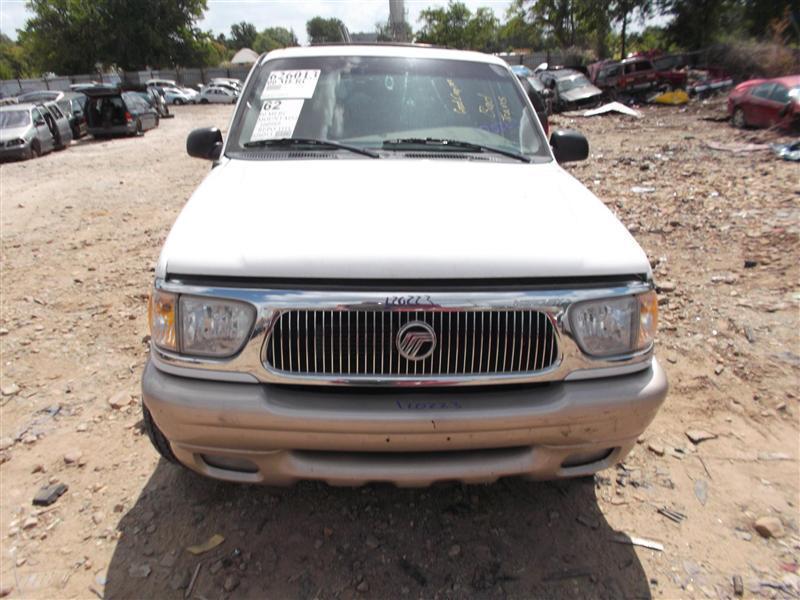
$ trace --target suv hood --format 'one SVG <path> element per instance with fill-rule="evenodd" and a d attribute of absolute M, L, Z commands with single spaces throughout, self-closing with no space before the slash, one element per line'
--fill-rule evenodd
<path fill-rule="evenodd" d="M 184 207 L 167 239 L 155 276 L 182 275 L 289 278 L 385 279 L 423 279 L 567 277 L 644 274 L 650 271 L 648 260 L 639 245 L 602 202 L 554 162 L 538 164 L 440 159 L 347 159 L 335 160 L 226 160 L 211 172 Z"/>

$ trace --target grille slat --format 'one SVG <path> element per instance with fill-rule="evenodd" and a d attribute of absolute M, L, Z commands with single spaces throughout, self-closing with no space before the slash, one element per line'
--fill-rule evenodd
<path fill-rule="evenodd" d="M 441 376 L 462 376 L 510 374 L 533 374 L 552 367 L 559 358 L 557 334 L 554 325 L 544 312 L 533 310 L 432 310 L 402 311 L 374 310 L 300 310 L 284 311 L 275 317 L 264 351 L 265 366 L 275 371 L 302 376 L 307 375 L 351 376 L 355 378 L 388 377 L 423 379 Z M 405 325 L 416 322 L 418 330 L 427 326 L 433 331 L 438 348 L 427 346 L 429 355 L 417 360 L 410 360 L 398 350 L 397 335 Z M 431 343 L 428 333 L 427 341 L 417 343 L 417 350 Z"/>

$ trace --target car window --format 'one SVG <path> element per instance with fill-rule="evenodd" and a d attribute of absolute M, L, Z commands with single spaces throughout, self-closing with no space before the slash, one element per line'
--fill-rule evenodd
<path fill-rule="evenodd" d="M 771 93 L 769 99 L 773 101 L 778 102 L 782 104 L 786 104 L 790 98 L 789 93 L 789 89 L 785 86 L 781 84 L 775 84 L 774 88 Z"/>
<path fill-rule="evenodd" d="M 633 63 L 629 63 L 625 65 L 624 66 L 624 72 L 627 74 L 633 73 L 635 69 L 635 65 Z"/>
<path fill-rule="evenodd" d="M 25 126 L 30 124 L 30 113 L 26 110 L 5 110 L 0 112 L 0 129 L 13 128 Z"/>
<path fill-rule="evenodd" d="M 635 70 L 638 72 L 652 70 L 652 64 L 648 61 L 643 61 L 635 63 Z"/>
<path fill-rule="evenodd" d="M 53 104 L 45 106 L 49 111 L 56 119 L 60 119 L 65 118 L 63 114 L 60 110 L 57 105 Z"/>
<path fill-rule="evenodd" d="M 579 74 L 565 79 L 558 80 L 558 88 L 560 92 L 565 92 L 574 89 L 580 88 L 592 84 L 584 75 Z"/>
<path fill-rule="evenodd" d="M 228 150 L 244 151 L 247 142 L 286 137 L 327 139 L 365 147 L 380 148 L 385 141 L 406 138 L 444 138 L 491 146 L 526 155 L 549 157 L 546 141 L 541 137 L 526 99 L 508 68 L 481 62 L 412 57 L 341 56 L 280 58 L 267 61 L 253 74 L 234 118 Z"/>
<path fill-rule="evenodd" d="M 44 118 L 42 114 L 38 108 L 34 108 L 31 112 L 35 123 L 37 120 L 41 120 Z"/>
<path fill-rule="evenodd" d="M 762 83 L 754 88 L 752 92 L 753 96 L 764 99 L 768 99 L 771 91 L 774 85 L 773 83 Z"/>

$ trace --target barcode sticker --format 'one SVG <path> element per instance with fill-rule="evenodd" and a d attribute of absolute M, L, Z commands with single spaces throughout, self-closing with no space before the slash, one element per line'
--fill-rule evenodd
<path fill-rule="evenodd" d="M 269 100 L 265 101 L 260 112 L 251 137 L 251 141 L 256 141 L 291 137 L 300 115 L 305 99 L 281 99 L 279 100 Z"/>
<path fill-rule="evenodd" d="M 305 70 L 280 70 L 271 72 L 261 95 L 261 100 L 272 99 L 293 99 L 300 98 L 307 99 L 313 96 L 321 71 L 318 69 L 309 69 Z"/>

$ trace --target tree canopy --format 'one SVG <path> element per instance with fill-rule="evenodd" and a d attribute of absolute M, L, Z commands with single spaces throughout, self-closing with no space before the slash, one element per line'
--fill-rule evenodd
<path fill-rule="evenodd" d="M 199 63 L 210 54 L 211 35 L 202 34 L 194 25 L 206 8 L 206 0 L 139 0 L 132 2 L 121 0 L 29 0 L 27 6 L 33 14 L 19 34 L 19 41 L 29 51 L 38 69 L 64 73 L 93 72 L 98 64 L 115 65 L 126 70 L 136 70 L 151 66 L 183 64 L 189 66 Z"/>
<path fill-rule="evenodd" d="M 344 32 L 346 29 L 344 24 L 339 18 L 325 18 L 317 16 L 307 21 L 306 25 L 307 35 L 311 44 L 319 44 L 344 41 Z"/>
<path fill-rule="evenodd" d="M 380 42 L 404 39 L 448 47 L 493 52 L 521 49 L 575 49 L 598 58 L 625 55 L 632 50 L 699 50 L 720 41 L 751 39 L 768 40 L 795 47 L 800 43 L 800 0 L 513 0 L 502 21 L 489 7 L 472 10 L 461 0 L 450 0 L 446 6 L 427 7 L 420 12 L 416 34 L 406 22 L 398 29 L 387 22 L 376 23 L 375 36 Z M 229 34 L 214 35 L 195 26 L 207 8 L 207 0 L 26 0 L 31 16 L 18 34 L 17 43 L 5 36 L 0 37 L 0 78 L 26 77 L 38 72 L 54 72 L 60 74 L 89 73 L 112 65 L 125 70 L 178 66 L 206 66 L 219 64 L 245 46 L 259 53 L 299 44 L 295 32 L 277 25 L 259 31 L 254 24 L 244 20 L 231 25 Z M 340 19 L 315 16 L 305 23 L 310 44 L 344 42 L 345 25 Z M 659 15 L 662 26 L 648 20 Z"/>

